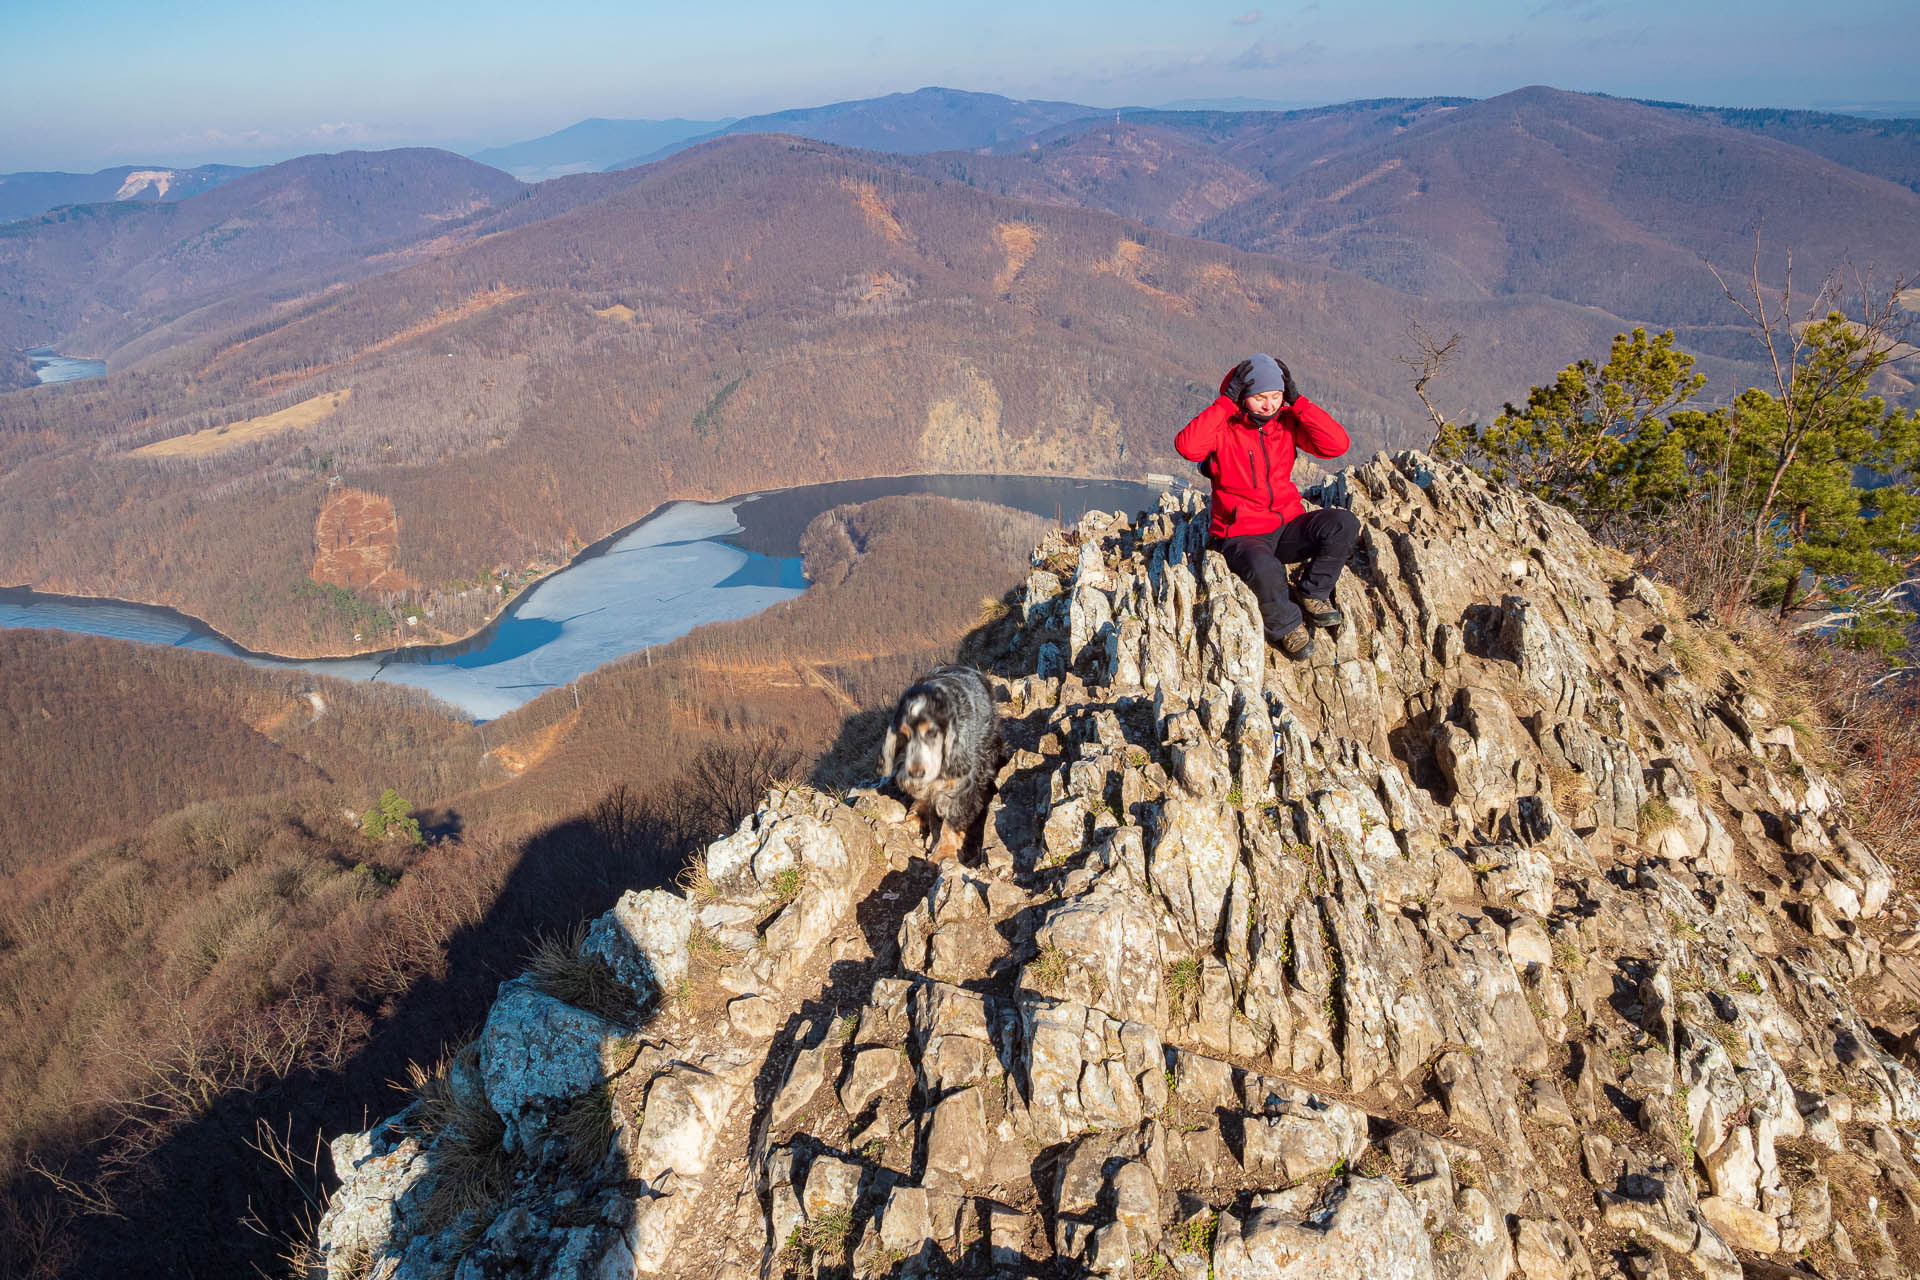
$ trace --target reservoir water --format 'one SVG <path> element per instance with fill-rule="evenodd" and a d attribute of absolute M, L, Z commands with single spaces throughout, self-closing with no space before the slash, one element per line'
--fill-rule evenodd
<path fill-rule="evenodd" d="M 107 370 L 105 360 L 71 357 L 57 354 L 49 348 L 42 347 L 27 351 L 26 354 L 39 381 L 44 384 L 105 377 Z"/>
<path fill-rule="evenodd" d="M 145 605 L 0 588 L 0 626 L 56 629 L 227 654 L 261 666 L 302 669 L 346 679 L 378 680 L 420 687 L 479 720 L 492 719 L 617 658 L 676 638 L 702 623 L 746 617 L 805 590 L 797 541 L 812 517 L 837 505 L 899 493 L 929 493 L 994 502 L 1071 522 L 1088 510 L 1138 509 L 1153 504 L 1159 490 L 1142 484 L 1043 477 L 971 476 L 909 476 L 828 484 L 749 495 L 718 503 L 675 502 L 587 549 L 572 564 L 543 580 L 512 603 L 492 625 L 465 641 L 348 658 L 296 660 L 242 650 L 188 614 Z"/>

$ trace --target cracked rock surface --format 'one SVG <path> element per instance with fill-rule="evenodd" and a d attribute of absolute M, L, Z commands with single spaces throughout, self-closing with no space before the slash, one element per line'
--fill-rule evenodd
<path fill-rule="evenodd" d="M 931 865 L 889 795 L 783 791 L 707 853 L 701 894 L 634 893 L 593 926 L 584 955 L 651 1013 L 640 1021 L 577 1008 L 519 978 L 436 1096 L 332 1147 L 341 1181 L 319 1232 L 328 1277 L 702 1277 L 987 1275 L 1452 1279 L 1920 1275 L 1920 1085 L 1911 1051 L 1920 1010 L 1920 939 L 1912 894 L 1847 827 L 1835 786 L 1805 759 L 1731 643 L 1701 631 L 1556 509 L 1415 453 L 1339 472 L 1309 498 L 1353 510 L 1364 532 L 1335 600 L 1347 619 L 1303 666 L 1267 653 L 1252 596 L 1205 547 L 1206 515 L 1191 498 L 1132 518 L 1095 514 L 1037 548 L 1018 623 L 991 672 L 1011 751 L 969 860 Z"/>

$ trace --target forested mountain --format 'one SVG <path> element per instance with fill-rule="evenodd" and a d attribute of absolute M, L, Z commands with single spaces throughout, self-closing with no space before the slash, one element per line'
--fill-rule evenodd
<path fill-rule="evenodd" d="M 0 174 L 0 223 L 33 217 L 62 205 L 113 201 L 176 202 L 191 197 L 252 171 L 252 167 L 213 164 L 191 167 L 122 165 L 87 174 L 56 172 L 23 172 Z"/>
<path fill-rule="evenodd" d="M 1702 258 L 1738 269 L 1750 261 L 1755 230 L 1764 222 L 1769 251 L 1762 275 L 1778 284 L 1783 252 L 1791 247 L 1802 264 L 1901 263 L 1920 231 L 1920 196 L 1798 149 L 1637 104 L 1534 88 L 1475 103 L 1414 125 L 1388 141 L 1352 151 L 1295 175 L 1284 186 L 1226 211 L 1196 229 L 1204 237 L 1336 266 L 1430 297 L 1541 293 L 1660 324 L 1710 324 L 1730 318 L 1720 287 L 1701 266 Z"/>
<path fill-rule="evenodd" d="M 932 90 L 801 113 L 785 123 L 887 141 L 887 154 L 778 135 L 725 136 L 642 168 L 522 184 L 439 151 L 318 156 L 261 171 L 179 204 L 82 206 L 0 231 L 0 334 L 78 342 L 113 361 L 109 381 L 0 396 L 0 580 L 172 603 L 259 647 L 313 654 L 348 645 L 366 603 L 313 592 L 316 532 L 334 475 L 379 510 L 393 588 L 468 626 L 464 592 L 491 573 L 544 569 L 665 500 L 882 472 L 957 469 L 1115 472 L 1181 469 L 1168 441 L 1236 352 L 1278 348 L 1367 450 L 1426 438 L 1403 365 L 1410 323 L 1467 336 L 1439 391 L 1451 410 L 1484 414 L 1635 324 L 1679 327 L 1721 396 L 1756 378 L 1753 346 L 1701 259 L 1743 271 L 1764 221 L 1763 281 L 1778 286 L 1784 250 L 1814 276 L 1844 261 L 1896 268 L 1920 234 L 1920 195 L 1807 151 L 1687 111 L 1531 88 L 1488 101 L 1397 98 L 1295 112 L 1149 112 L 1063 123 L 1078 108 Z M 1000 153 L 894 154 L 958 137 Z"/>
<path fill-rule="evenodd" d="M 1650 101 L 1642 104 L 1718 123 L 1800 147 L 1849 167 L 1920 192 L 1920 119 L 1867 117 L 1816 111 L 1769 108 L 1728 108 Z"/>
<path fill-rule="evenodd" d="M 631 158 L 612 167 L 623 168 L 658 160 L 696 143 L 729 134 L 784 133 L 857 148 L 905 154 L 954 149 L 974 149 L 1012 142 L 1064 122 L 1108 114 L 1100 108 L 1043 100 L 1015 100 L 992 94 L 928 87 L 916 91 L 746 117 L 713 132 L 668 144 L 650 152 L 636 151 Z"/>
<path fill-rule="evenodd" d="M 75 205 L 0 227 L 0 345 L 20 348 L 58 340 L 93 349 L 122 335 L 126 317 L 169 313 L 187 299 L 201 298 L 263 275 L 284 286 L 293 274 L 317 261 L 419 236 L 518 196 L 523 184 L 503 173 L 444 151 L 411 149 L 309 156 L 254 171 L 178 203 L 117 202 Z"/>
<path fill-rule="evenodd" d="M 1765 224 L 1764 280 L 1781 285 L 1785 250 L 1816 275 L 1844 261 L 1897 270 L 1920 237 L 1920 196 L 1898 185 L 1920 170 L 1920 146 L 1907 122 L 1855 121 L 1809 113 L 1749 113 L 1653 105 L 1531 87 L 1482 102 L 1431 99 L 1362 103 L 1290 113 L 1126 113 L 1121 121 L 1064 126 L 1005 156 L 923 156 L 915 164 L 998 192 L 1114 210 L 1185 234 L 1344 270 L 1432 300 L 1538 295 L 1601 308 L 1625 320 L 1661 326 L 1723 326 L 1734 316 L 1702 259 L 1739 272 L 1750 265 L 1756 229 Z M 1697 333 L 1696 340 L 1730 352 L 1725 338 Z"/>

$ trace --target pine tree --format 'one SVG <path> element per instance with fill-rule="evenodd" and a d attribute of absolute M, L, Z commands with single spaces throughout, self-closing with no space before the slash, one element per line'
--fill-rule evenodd
<path fill-rule="evenodd" d="M 412 805 L 391 788 L 383 790 L 378 800 L 363 814 L 362 833 L 373 839 L 385 839 L 392 836 L 402 837 L 410 844 L 417 846 L 425 843 L 418 821 L 410 816 Z"/>
<path fill-rule="evenodd" d="M 1894 351 L 1871 326 L 1855 324 L 1836 311 L 1798 329 L 1776 382 L 1783 395 L 1749 388 L 1728 408 L 1709 412 L 1682 407 L 1706 382 L 1667 331 L 1650 340 L 1644 329 L 1616 337 L 1605 366 L 1585 359 L 1567 367 L 1551 385 L 1534 387 L 1524 408 L 1509 405 L 1489 428 L 1444 428 L 1435 447 L 1474 459 L 1483 470 L 1568 507 L 1650 558 L 1672 557 L 1675 544 L 1705 563 L 1685 565 L 1723 611 L 1744 600 L 1773 605 L 1784 618 L 1795 609 L 1826 608 L 1818 624 L 1841 627 L 1852 644 L 1890 650 L 1902 648 L 1912 615 L 1900 596 L 1920 574 L 1920 414 L 1891 409 L 1867 389 Z M 1692 536 L 1676 540 L 1676 521 Z"/>

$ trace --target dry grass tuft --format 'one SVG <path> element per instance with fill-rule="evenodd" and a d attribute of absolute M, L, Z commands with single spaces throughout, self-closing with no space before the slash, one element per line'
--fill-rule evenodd
<path fill-rule="evenodd" d="M 1188 1016 L 1198 1002 L 1202 969 L 1201 959 L 1195 955 L 1187 955 L 1168 965 L 1165 974 L 1165 986 L 1170 1006 L 1177 1016 Z"/>
<path fill-rule="evenodd" d="M 573 1172 L 583 1177 L 591 1173 L 606 1157 L 613 1137 L 613 1090 L 609 1083 L 603 1082 L 576 1101 L 554 1121 L 555 1132 L 565 1141 L 567 1152 L 566 1163 Z"/>
<path fill-rule="evenodd" d="M 1596 797 L 1589 778 L 1558 759 L 1550 757 L 1547 762 L 1547 775 L 1550 791 L 1556 806 L 1564 804 L 1577 809 Z"/>
<path fill-rule="evenodd" d="M 782 869 L 774 874 L 768 886 L 777 905 L 783 906 L 793 901 L 798 896 L 803 884 L 803 872 L 799 866 L 791 866 Z"/>
<path fill-rule="evenodd" d="M 1638 815 L 1638 830 L 1641 838 L 1648 838 L 1674 826 L 1678 820 L 1678 814 L 1667 800 L 1657 795 L 1646 799 L 1640 807 Z"/>
<path fill-rule="evenodd" d="M 690 900 L 703 904 L 715 901 L 722 895 L 721 887 L 710 875 L 704 856 L 696 855 L 676 878 L 676 884 Z"/>
<path fill-rule="evenodd" d="M 1057 991 L 1065 980 L 1067 968 L 1066 953 L 1056 946 L 1050 944 L 1041 949 L 1026 971 L 1027 978 L 1039 989 Z"/>
<path fill-rule="evenodd" d="M 617 980 L 612 970 L 598 957 L 581 955 L 589 927 L 583 922 L 567 934 L 541 938 L 528 962 L 528 971 L 535 985 L 549 996 L 578 1008 L 627 1026 L 636 1022 L 641 1011 L 631 991 Z"/>
<path fill-rule="evenodd" d="M 488 1215 L 503 1202 L 511 1186 L 511 1161 L 504 1147 L 504 1122 L 484 1101 L 464 1097 L 451 1086 L 451 1067 L 463 1055 L 477 1055 L 477 1045 L 471 1044 L 442 1059 L 430 1070 L 410 1062 L 407 1073 L 420 1104 L 412 1123 L 417 1132 L 433 1145 L 423 1217 L 430 1231 L 441 1231 L 469 1213 Z"/>
<path fill-rule="evenodd" d="M 1796 637 L 1771 615 L 1751 615 L 1738 638 L 1743 651 L 1753 662 L 1756 689 L 1781 723 L 1792 727 L 1804 758 L 1840 783 L 1854 832 L 1892 865 L 1910 887 L 1920 875 L 1920 790 L 1912 782 L 1920 773 L 1920 679 L 1897 677 L 1880 657 L 1841 648 L 1824 640 Z"/>
<path fill-rule="evenodd" d="M 689 943 L 689 960 L 686 974 L 674 996 L 679 1003 L 697 1016 L 703 1018 L 717 1012 L 725 1003 L 730 994 L 716 981 L 719 972 L 739 959 L 741 953 L 721 941 L 719 937 L 705 927 L 696 925 L 691 932 Z"/>

